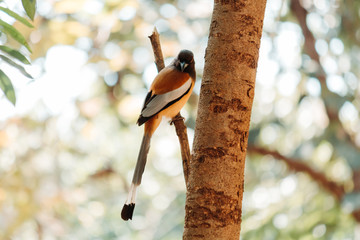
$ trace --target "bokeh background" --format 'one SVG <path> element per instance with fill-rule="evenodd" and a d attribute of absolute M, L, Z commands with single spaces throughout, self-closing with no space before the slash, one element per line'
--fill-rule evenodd
<path fill-rule="evenodd" d="M 198 81 L 193 94 L 182 113 L 186 118 L 190 143 L 193 138 L 198 98 L 213 2 L 202 0 L 157 1 L 141 0 L 39 0 L 33 29 L 27 28 L 2 13 L 0 18 L 10 22 L 29 39 L 33 54 L 21 49 L 33 62 L 25 68 L 35 79 L 29 79 L 7 64 L 0 61 L 0 66 L 11 78 L 16 89 L 17 102 L 15 108 L 0 92 L 0 239 L 52 240 L 57 239 L 181 239 L 184 220 L 185 190 L 179 146 L 174 128 L 165 120 L 153 138 L 142 186 L 139 190 L 136 210 L 132 221 L 124 222 L 120 217 L 140 145 L 143 130 L 135 124 L 148 88 L 156 73 L 149 36 L 155 25 L 161 35 L 162 48 L 168 64 L 181 48 L 194 51 Z M 360 131 L 359 110 L 360 2 L 348 0 L 301 0 L 301 6 L 294 0 L 268 0 L 265 16 L 249 141 L 249 153 L 246 165 L 241 239 L 302 239 L 360 239 Z M 4 0 L 0 4 L 24 15 L 20 0 Z M 0 43 L 16 47 L 15 42 L 1 34 Z"/>

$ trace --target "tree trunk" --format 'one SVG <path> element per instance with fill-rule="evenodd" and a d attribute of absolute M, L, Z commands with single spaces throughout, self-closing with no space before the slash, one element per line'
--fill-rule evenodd
<path fill-rule="evenodd" d="M 244 179 L 244 170 L 248 136 L 252 105 L 254 94 L 256 72 L 266 0 L 239 1 L 233 0 L 215 0 L 214 8 L 211 22 L 208 45 L 205 57 L 205 65 L 197 116 L 193 152 L 190 163 L 190 172 L 187 192 L 185 224 L 183 239 L 204 239 L 208 240 L 215 239 L 239 239 L 241 220 L 241 213 Z"/>

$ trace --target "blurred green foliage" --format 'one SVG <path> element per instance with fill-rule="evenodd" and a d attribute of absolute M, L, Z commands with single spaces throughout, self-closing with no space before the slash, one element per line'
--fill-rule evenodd
<path fill-rule="evenodd" d="M 143 131 L 135 125 L 147 88 L 156 74 L 150 43 L 147 37 L 156 26 L 161 35 L 162 46 L 167 64 L 183 47 L 192 50 L 195 54 L 198 81 L 192 97 L 182 112 L 187 120 L 189 139 L 193 139 L 197 103 L 212 8 L 212 2 L 201 0 L 155 1 L 105 0 L 45 0 L 38 3 L 32 29 L 16 20 L 11 26 L 22 34 L 32 48 L 32 66 L 25 68 L 36 80 L 31 81 L 1 61 L 0 67 L 12 80 L 17 96 L 16 108 L 3 98 L 0 101 L 0 239 L 181 239 L 184 219 L 185 191 L 179 145 L 173 127 L 164 121 L 152 140 L 148 163 L 138 195 L 138 201 L 133 221 L 121 221 L 120 212 L 125 200 Z M 351 213 L 358 208 L 359 174 L 360 123 L 359 118 L 359 20 L 359 7 L 357 1 L 336 2 L 328 0 L 301 1 L 308 13 L 306 21 L 316 40 L 315 47 L 327 80 L 325 86 L 319 83 L 319 64 L 315 62 L 303 51 L 304 37 L 287 1 L 269 0 L 266 10 L 249 144 L 277 151 L 287 157 L 295 157 L 333 181 L 344 186 L 346 193 L 343 201 L 339 201 L 305 173 L 290 171 L 288 166 L 269 155 L 249 155 L 246 166 L 241 239 L 360 239 L 358 223 Z M 24 63 L 17 53 L 13 54 L 5 47 L 19 44 L 13 39 L 0 36 L 1 50 Z M 20 1 L 7 0 L 8 8 L 20 13 L 22 8 Z M 333 115 L 329 115 L 328 105 Z"/>
<path fill-rule="evenodd" d="M 31 53 L 31 49 L 28 43 L 23 36 L 15 27 L 8 23 L 13 21 L 11 20 L 16 20 L 21 23 L 31 28 L 34 26 L 26 19 L 15 12 L 6 7 L 0 6 L 0 11 L 6 14 L 12 18 L 7 22 L 0 19 L 0 36 L 4 34 L 4 37 L 12 37 L 16 41 L 22 45 Z M 8 46 L 0 45 L 0 51 L 8 55 L 9 57 L 0 54 L 0 62 L 5 62 L 11 66 L 16 68 L 23 74 L 27 77 L 32 78 L 32 76 L 26 72 L 25 68 L 12 60 L 12 59 L 17 60 L 24 64 L 30 64 L 26 57 L 19 51 L 12 48 Z M 0 70 L 0 87 L 3 92 L 7 98 L 11 103 L 15 105 L 16 101 L 16 97 L 12 83 L 10 79 L 4 72 Z M 22 0 L 23 6 L 29 17 L 33 20 L 35 12 L 36 0 Z"/>

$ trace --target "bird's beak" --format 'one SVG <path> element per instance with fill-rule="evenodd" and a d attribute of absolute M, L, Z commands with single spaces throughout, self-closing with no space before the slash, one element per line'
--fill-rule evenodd
<path fill-rule="evenodd" d="M 180 66 L 182 73 L 187 66 L 188 66 L 188 64 L 184 62 L 180 62 Z"/>

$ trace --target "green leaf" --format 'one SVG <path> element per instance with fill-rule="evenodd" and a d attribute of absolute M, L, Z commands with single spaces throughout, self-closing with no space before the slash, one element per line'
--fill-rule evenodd
<path fill-rule="evenodd" d="M 0 58 L 10 65 L 16 68 L 23 74 L 27 77 L 32 79 L 33 77 L 28 73 L 26 71 L 24 67 L 16 63 L 7 57 L 3 55 L 0 55 Z"/>
<path fill-rule="evenodd" d="M 12 11 L 6 8 L 0 6 L 0 10 L 6 13 L 10 16 L 14 18 L 25 25 L 31 28 L 35 27 L 27 20 L 23 17 Z"/>
<path fill-rule="evenodd" d="M 30 64 L 30 63 L 26 57 L 18 51 L 9 47 L 2 45 L 0 45 L 0 50 L 19 60 L 20 61 L 25 64 Z"/>
<path fill-rule="evenodd" d="M 34 18 L 36 7 L 36 0 L 22 0 L 22 4 L 27 14 L 31 20 L 34 20 Z"/>
<path fill-rule="evenodd" d="M 7 34 L 8 34 L 18 42 L 23 45 L 31 52 L 32 52 L 30 47 L 25 39 L 25 37 L 17 30 L 12 26 L 0 19 L 0 26 L 4 27 L 3 28 L 2 30 Z"/>
<path fill-rule="evenodd" d="M 13 103 L 14 106 L 16 102 L 16 98 L 14 89 L 10 79 L 8 77 L 1 69 L 0 71 L 0 87 L 9 101 Z"/>

